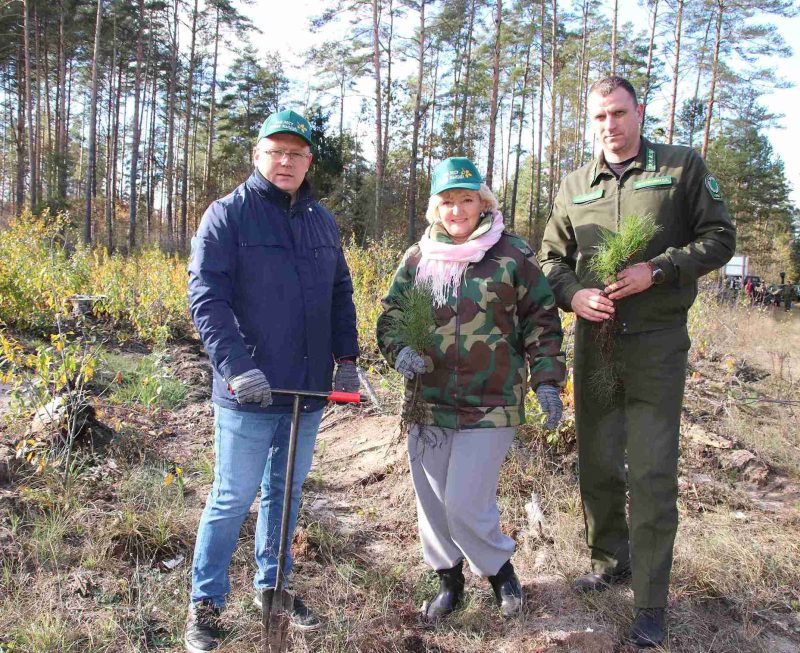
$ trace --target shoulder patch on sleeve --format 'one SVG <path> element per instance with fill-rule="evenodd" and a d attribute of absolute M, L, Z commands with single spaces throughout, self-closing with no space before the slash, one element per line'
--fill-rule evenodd
<path fill-rule="evenodd" d="M 722 195 L 720 187 L 718 182 L 714 175 L 708 173 L 705 179 L 705 186 L 709 193 L 713 200 L 722 201 Z"/>

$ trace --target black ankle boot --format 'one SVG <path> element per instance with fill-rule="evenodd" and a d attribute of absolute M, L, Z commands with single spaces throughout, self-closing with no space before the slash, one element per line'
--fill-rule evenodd
<path fill-rule="evenodd" d="M 665 639 L 665 612 L 664 608 L 637 608 L 636 615 L 629 636 L 629 641 L 636 646 L 642 648 L 649 648 L 662 645 Z"/>
<path fill-rule="evenodd" d="M 454 567 L 436 572 L 439 577 L 440 585 L 439 592 L 430 602 L 423 605 L 423 618 L 428 621 L 435 621 L 453 612 L 459 604 L 463 594 L 465 581 L 462 569 L 463 560 L 458 562 Z"/>
<path fill-rule="evenodd" d="M 497 605 L 499 606 L 504 617 L 511 617 L 517 614 L 522 607 L 523 597 L 521 585 L 515 573 L 513 566 L 509 559 L 500 569 L 495 575 L 488 578 L 494 592 Z"/>

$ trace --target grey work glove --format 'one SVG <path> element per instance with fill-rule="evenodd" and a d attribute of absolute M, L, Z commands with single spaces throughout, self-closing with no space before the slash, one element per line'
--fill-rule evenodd
<path fill-rule="evenodd" d="M 233 377 L 228 381 L 229 387 L 239 404 L 259 403 L 261 407 L 268 407 L 272 402 L 270 386 L 263 372 L 259 369 L 255 368 L 244 373 Z"/>
<path fill-rule="evenodd" d="M 395 364 L 395 369 L 409 380 L 413 379 L 415 375 L 426 371 L 426 362 L 424 358 L 410 347 L 406 346 L 398 354 Z"/>
<path fill-rule="evenodd" d="M 360 385 L 360 381 L 357 368 L 354 362 L 350 361 L 342 361 L 338 363 L 334 379 L 334 390 L 340 392 L 348 392 L 353 393 L 358 392 Z"/>
<path fill-rule="evenodd" d="M 542 410 L 548 416 L 544 426 L 548 429 L 554 429 L 559 423 L 561 419 L 563 411 L 563 406 L 558 388 L 550 384 L 542 383 L 536 387 L 535 391 Z"/>

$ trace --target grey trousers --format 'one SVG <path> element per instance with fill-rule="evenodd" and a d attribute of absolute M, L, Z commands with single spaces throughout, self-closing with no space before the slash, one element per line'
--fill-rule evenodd
<path fill-rule="evenodd" d="M 484 577 L 495 575 L 515 551 L 515 541 L 500 531 L 499 512 L 496 500 L 500 468 L 513 441 L 514 427 L 456 430 L 437 427 L 419 427 L 415 425 L 409 430 L 408 450 L 412 480 L 416 495 L 419 532 L 425 561 L 435 570 L 449 569 L 465 558 L 474 574 Z"/>

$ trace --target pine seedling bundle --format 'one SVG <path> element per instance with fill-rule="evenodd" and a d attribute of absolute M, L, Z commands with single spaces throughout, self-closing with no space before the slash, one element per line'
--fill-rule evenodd
<path fill-rule="evenodd" d="M 392 318 L 389 334 L 394 341 L 403 343 L 422 356 L 434 343 L 433 337 L 435 328 L 433 305 L 433 294 L 430 285 L 426 283 L 414 283 L 405 289 L 397 298 L 398 311 Z M 422 422 L 425 417 L 425 408 L 419 400 L 420 373 L 414 377 L 412 388 L 406 390 L 406 399 L 401 418 L 401 431 L 406 432 L 411 424 Z"/>
<path fill-rule="evenodd" d="M 661 228 L 651 215 L 630 215 L 622 218 L 619 231 L 615 232 L 608 231 L 604 233 L 596 253 L 589 262 L 589 268 L 601 282 L 607 285 L 615 281 L 619 272 L 636 262 L 643 254 L 649 243 Z M 598 397 L 607 402 L 611 400 L 617 381 L 613 358 L 614 336 L 618 327 L 613 317 L 598 324 L 597 331 L 597 338 L 602 364 L 591 377 L 590 384 Z"/>

